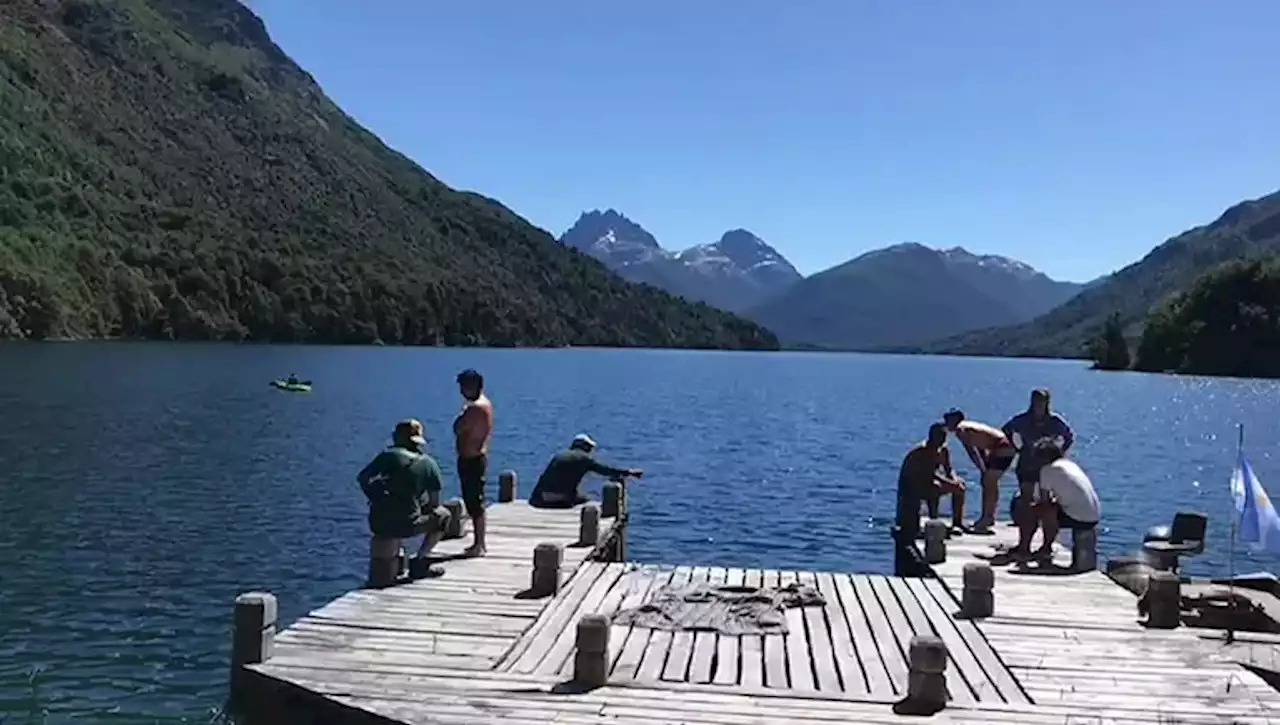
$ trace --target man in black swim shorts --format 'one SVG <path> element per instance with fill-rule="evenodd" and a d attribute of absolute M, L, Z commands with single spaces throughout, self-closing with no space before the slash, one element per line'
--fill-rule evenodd
<path fill-rule="evenodd" d="M 953 409 L 944 414 L 943 419 L 947 428 L 961 443 L 967 455 L 981 476 L 982 501 L 981 514 L 972 527 L 972 532 L 982 534 L 990 533 L 990 528 L 995 522 L 999 496 L 998 481 L 1014 462 L 1016 451 L 1004 433 L 999 429 L 987 424 L 967 419 L 962 411 Z"/>
<path fill-rule="evenodd" d="M 493 405 L 483 392 L 483 376 L 475 370 L 469 368 L 458 375 L 457 380 L 464 403 L 463 409 L 454 421 L 453 428 L 456 440 L 458 474 L 464 506 L 473 523 L 474 543 L 466 550 L 465 555 L 475 557 L 486 554 L 485 480 L 487 465 L 488 445 L 492 430 L 493 416 Z"/>

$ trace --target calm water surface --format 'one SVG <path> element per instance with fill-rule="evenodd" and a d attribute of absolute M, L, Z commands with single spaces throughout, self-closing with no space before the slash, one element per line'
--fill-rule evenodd
<path fill-rule="evenodd" d="M 999 424 L 1024 407 L 1030 387 L 1046 385 L 1080 436 L 1074 455 L 1092 475 L 1104 503 L 1104 553 L 1131 552 L 1147 525 L 1166 522 L 1179 507 L 1196 507 L 1211 514 L 1211 548 L 1188 567 L 1195 573 L 1225 570 L 1229 527 L 1227 482 L 1234 459 L 1236 423 L 1245 423 L 1252 462 L 1263 483 L 1280 492 L 1276 383 L 1089 372 L 1081 363 L 888 356 L 596 350 L 477 350 L 116 344 L 0 345 L 0 720 L 26 710 L 27 674 L 38 666 L 51 723 L 198 721 L 225 696 L 230 602 L 241 591 L 264 588 L 277 592 L 286 622 L 362 583 L 365 564 L 365 507 L 352 476 L 382 446 L 396 418 L 420 416 L 454 486 L 448 428 L 459 404 L 453 377 L 471 365 L 485 373 L 498 414 L 491 466 L 518 470 L 526 492 L 548 456 L 582 431 L 598 439 L 602 459 L 646 468 L 647 476 L 630 490 L 634 524 L 628 554 L 648 562 L 888 571 L 892 566 L 887 534 L 900 456 L 944 409 L 959 404 L 973 418 Z M 268 380 L 292 372 L 317 382 L 311 396 L 269 390 Z M 1271 557 L 1240 557 L 1239 570 L 1280 569 Z M 973 478 L 965 457 L 957 456 L 962 475 Z"/>

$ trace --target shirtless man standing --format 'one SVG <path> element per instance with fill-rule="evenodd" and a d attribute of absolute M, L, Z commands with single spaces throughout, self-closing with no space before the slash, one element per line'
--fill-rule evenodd
<path fill-rule="evenodd" d="M 985 423 L 966 419 L 964 413 L 957 409 L 952 409 L 942 416 L 947 428 L 960 442 L 981 476 L 982 499 L 980 516 L 973 526 L 973 533 L 988 534 L 995 520 L 999 497 L 998 482 L 1002 475 L 1012 465 L 1017 453 L 1016 449 L 1001 430 Z"/>
<path fill-rule="evenodd" d="M 966 485 L 954 474 L 946 445 L 947 429 L 944 423 L 935 423 L 930 426 L 927 439 L 915 445 L 904 458 L 899 475 L 898 512 L 899 526 L 906 530 L 913 531 L 918 527 L 919 503 L 922 499 L 927 505 L 929 515 L 932 519 L 937 517 L 940 496 L 950 493 L 952 497 L 952 530 L 956 533 L 963 532 L 963 515 Z"/>
<path fill-rule="evenodd" d="M 457 467 L 464 506 L 473 523 L 474 543 L 465 551 L 465 555 L 471 557 L 485 556 L 486 551 L 485 486 L 488 446 L 493 424 L 493 409 L 491 401 L 483 394 L 483 376 L 474 369 L 466 369 L 456 377 L 460 392 L 465 401 L 462 410 L 453 423 L 457 453 Z"/>

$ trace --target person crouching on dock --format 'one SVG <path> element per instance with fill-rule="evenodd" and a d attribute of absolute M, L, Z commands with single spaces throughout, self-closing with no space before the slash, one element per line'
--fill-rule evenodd
<path fill-rule="evenodd" d="M 399 574 L 399 557 L 402 541 L 419 535 L 423 537 L 417 556 L 419 561 L 410 570 L 420 577 L 437 577 L 443 574 L 442 568 L 427 566 L 427 557 L 447 529 L 450 513 L 441 505 L 442 475 L 437 462 L 427 453 L 422 424 L 416 419 L 406 419 L 396 424 L 392 437 L 392 445 L 377 455 L 357 476 L 357 480 L 369 503 L 368 521 L 371 533 L 370 558 L 370 586 L 390 585 Z"/>
<path fill-rule="evenodd" d="M 595 473 L 613 480 L 621 480 L 628 477 L 642 478 L 643 470 L 636 468 L 615 468 L 598 462 L 593 455 L 596 445 L 595 441 L 586 434 L 578 434 L 572 441 L 569 448 L 554 455 L 537 481 L 529 501 L 531 506 L 543 508 L 570 508 L 590 500 L 580 491 L 580 484 L 587 473 Z"/>
<path fill-rule="evenodd" d="M 945 494 L 950 494 L 952 503 L 952 533 L 963 533 L 963 516 L 966 488 L 964 483 L 953 471 L 946 443 L 947 429 L 946 424 L 938 422 L 930 426 L 926 440 L 915 445 L 905 456 L 900 470 L 899 483 L 899 521 L 908 516 L 918 519 L 920 501 L 925 501 L 930 518 L 938 518 L 940 497 Z"/>
<path fill-rule="evenodd" d="M 1043 529 L 1043 546 L 1031 555 L 1034 560 L 1051 560 L 1052 547 L 1060 530 L 1064 528 L 1074 532 L 1096 528 L 1100 519 L 1100 504 L 1096 491 L 1086 473 L 1073 461 L 1066 458 L 1062 447 L 1054 438 L 1044 438 L 1034 444 L 1033 454 L 1040 463 L 1036 510 L 1038 523 Z"/>
<path fill-rule="evenodd" d="M 962 445 L 981 476 L 981 514 L 971 530 L 978 534 L 988 534 L 995 521 L 999 498 L 999 480 L 1006 470 L 1013 464 L 1017 451 L 1003 432 L 993 426 L 973 420 L 966 420 L 964 412 L 954 408 L 944 415 L 943 420 L 948 429 Z"/>

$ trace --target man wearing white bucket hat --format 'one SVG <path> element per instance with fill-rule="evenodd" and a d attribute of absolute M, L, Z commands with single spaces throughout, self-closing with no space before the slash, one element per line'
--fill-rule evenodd
<path fill-rule="evenodd" d="M 585 502 L 589 499 L 580 491 L 579 486 L 587 473 L 594 473 L 617 481 L 629 477 L 643 477 L 643 470 L 636 468 L 615 468 L 598 462 L 593 456 L 597 443 L 585 433 L 574 437 L 568 449 L 555 454 L 539 478 L 530 497 L 530 505 L 545 508 L 568 508 Z"/>

